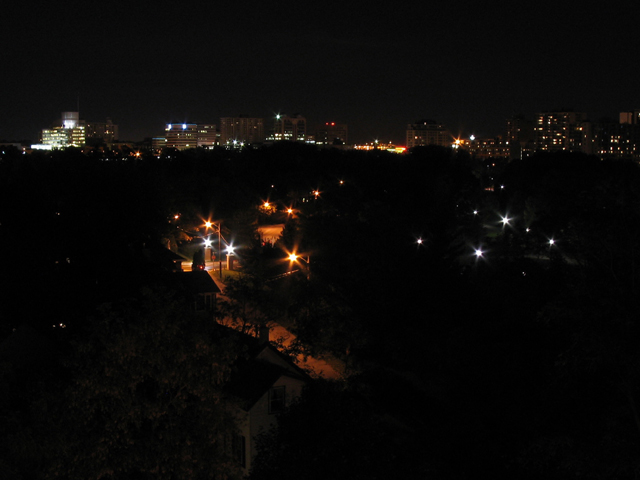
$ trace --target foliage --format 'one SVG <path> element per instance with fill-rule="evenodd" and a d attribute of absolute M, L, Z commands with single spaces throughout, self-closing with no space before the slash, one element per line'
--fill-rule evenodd
<path fill-rule="evenodd" d="M 76 342 L 76 355 L 69 367 L 74 374 L 60 413 L 60 448 L 51 475 L 67 478 L 98 479 L 150 478 L 159 479 L 208 479 L 222 475 L 232 478 L 237 473 L 229 457 L 226 441 L 234 433 L 235 425 L 233 407 L 224 396 L 222 388 L 231 371 L 231 366 L 238 354 L 238 347 L 231 339 L 222 337 L 213 323 L 192 315 L 166 291 L 154 291 L 146 289 L 138 298 L 118 304 L 104 305 L 91 327 L 90 335 Z"/>
<path fill-rule="evenodd" d="M 405 430 L 377 415 L 372 406 L 364 397 L 340 384 L 318 381 L 304 391 L 300 399 L 278 418 L 278 426 L 258 436 L 257 447 L 258 453 L 253 462 L 249 479 L 254 480 L 283 479 L 365 479 L 414 478 L 424 476 L 428 470 L 422 458 L 411 457 L 418 453 L 418 443 L 412 444 Z"/>

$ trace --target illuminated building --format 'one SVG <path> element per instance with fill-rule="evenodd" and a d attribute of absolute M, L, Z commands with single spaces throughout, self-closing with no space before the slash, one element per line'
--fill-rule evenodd
<path fill-rule="evenodd" d="M 43 129 L 41 133 L 41 140 L 40 144 L 32 145 L 32 149 L 40 149 L 47 150 L 71 147 L 84 147 L 86 136 L 84 123 L 79 118 L 79 112 L 62 112 L 62 116 L 60 121 L 55 123 L 53 127 L 49 129 Z"/>
<path fill-rule="evenodd" d="M 521 159 L 524 157 L 523 153 L 530 149 L 533 138 L 533 123 L 522 115 L 517 115 L 507 120 L 507 130 L 505 143 L 508 147 L 509 151 L 508 157 L 511 159 Z"/>
<path fill-rule="evenodd" d="M 151 146 L 152 150 L 157 151 L 164 149 L 166 146 L 166 137 L 153 137 Z"/>
<path fill-rule="evenodd" d="M 409 124 L 407 128 L 406 135 L 407 143 L 406 147 L 409 149 L 417 146 L 436 145 L 448 147 L 452 147 L 453 138 L 449 131 L 445 128 L 443 124 L 430 120 L 421 120 L 413 124 Z"/>
<path fill-rule="evenodd" d="M 638 115 L 639 111 L 635 112 L 625 112 L 621 113 L 619 123 L 612 120 L 599 122 L 593 126 L 592 141 L 592 152 L 602 159 L 627 159 L 640 160 L 640 120 Z"/>
<path fill-rule="evenodd" d="M 265 141 L 264 126 L 264 118 L 254 118 L 241 115 L 238 117 L 225 117 L 221 118 L 220 136 L 220 145 L 227 145 L 234 142 L 238 143 L 251 144 L 261 143 Z"/>
<path fill-rule="evenodd" d="M 381 143 L 377 141 L 371 143 L 359 144 L 353 145 L 353 149 L 366 151 L 383 150 L 392 153 L 396 153 L 398 154 L 405 153 L 407 149 L 406 147 L 398 146 L 390 142 L 388 143 Z"/>
<path fill-rule="evenodd" d="M 165 137 L 152 138 L 152 148 L 156 149 L 169 148 L 174 148 L 180 150 L 201 147 L 212 147 L 220 143 L 216 125 L 212 124 L 178 123 L 174 123 L 165 125 Z"/>
<path fill-rule="evenodd" d="M 348 129 L 346 124 L 337 124 L 334 122 L 326 122 L 325 124 L 318 127 L 315 140 L 317 145 L 344 145 L 348 144 Z"/>
<path fill-rule="evenodd" d="M 538 114 L 536 120 L 534 128 L 534 145 L 536 150 L 553 152 L 554 151 L 586 151 L 582 146 L 587 147 L 588 143 L 586 137 L 589 132 L 585 114 L 571 111 L 557 111 L 555 112 L 547 112 Z"/>
<path fill-rule="evenodd" d="M 474 139 L 465 145 L 471 155 L 477 159 L 496 158 L 508 158 L 510 153 L 509 147 L 502 139 L 500 136 L 495 138 L 486 138 Z"/>
<path fill-rule="evenodd" d="M 93 142 L 103 142 L 110 150 L 112 147 L 114 142 L 118 140 L 118 125 L 113 124 L 110 118 L 107 118 L 105 123 L 95 122 L 88 122 L 85 127 L 86 141 L 89 145 Z"/>
<path fill-rule="evenodd" d="M 631 124 L 636 125 L 640 124 L 640 110 L 636 110 L 628 112 L 620 112 L 620 124 Z"/>
<path fill-rule="evenodd" d="M 212 124 L 197 124 L 197 146 L 199 147 L 210 148 L 214 146 L 219 144 L 219 133 L 217 130 L 216 125 Z"/>
<path fill-rule="evenodd" d="M 277 114 L 274 120 L 274 126 L 273 133 L 269 140 L 276 141 L 288 141 L 307 142 L 307 136 L 306 119 L 298 114 L 290 115 L 283 115 Z"/>

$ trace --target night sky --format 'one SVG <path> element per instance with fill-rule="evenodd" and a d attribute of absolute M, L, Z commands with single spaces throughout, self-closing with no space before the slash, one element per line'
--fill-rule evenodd
<path fill-rule="evenodd" d="M 594 121 L 604 116 L 617 118 L 620 111 L 639 109 L 639 2 L 526 2 L 526 7 L 514 7 L 515 2 L 477 2 L 471 7 L 463 2 L 389 2 L 381 8 L 362 1 L 288 2 L 140 1 L 132 2 L 21 2 L 19 6 L 1 7 L 0 140 L 37 140 L 38 132 L 59 118 L 62 111 L 76 111 L 79 97 L 81 119 L 103 122 L 109 116 L 120 128 L 120 139 L 133 141 L 162 134 L 164 122 L 219 122 L 219 117 L 243 114 L 268 118 L 277 113 L 301 113 L 311 125 L 329 120 L 349 124 L 351 142 L 365 142 L 377 139 L 403 144 L 406 124 L 425 118 L 442 121 L 455 133 L 494 136 L 503 133 L 506 118 L 520 112 L 531 118 L 535 112 L 568 107 L 588 113 Z"/>

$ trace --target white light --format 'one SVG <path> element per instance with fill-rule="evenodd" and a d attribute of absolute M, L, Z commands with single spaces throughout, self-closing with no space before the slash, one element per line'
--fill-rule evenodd
<path fill-rule="evenodd" d="M 550 246 L 551 246 L 555 244 L 555 240 L 554 239 L 550 239 L 549 242 Z"/>
<path fill-rule="evenodd" d="M 185 124 L 183 124 L 182 127 L 183 130 L 187 128 L 187 125 Z"/>
<path fill-rule="evenodd" d="M 503 224 L 503 226 L 508 225 L 510 220 L 512 220 L 506 216 L 505 216 L 503 217 L 502 217 L 501 221 Z"/>
<path fill-rule="evenodd" d="M 474 252 L 477 258 L 483 257 L 484 252 L 480 249 L 475 249 L 475 252 Z"/>
<path fill-rule="evenodd" d="M 475 215 L 479 214 L 478 213 L 478 210 L 474 210 L 473 213 Z"/>

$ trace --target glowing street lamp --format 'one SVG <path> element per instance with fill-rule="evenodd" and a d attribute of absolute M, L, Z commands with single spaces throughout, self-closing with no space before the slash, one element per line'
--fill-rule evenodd
<path fill-rule="evenodd" d="M 216 227 L 218 232 L 218 251 L 219 269 L 219 273 L 221 280 L 222 278 L 222 270 L 221 247 L 221 226 L 219 221 L 217 225 L 210 221 L 206 221 L 205 224 L 205 235 L 207 230 L 210 228 Z"/>
<path fill-rule="evenodd" d="M 501 221 L 503 225 L 503 228 L 508 225 L 510 225 L 509 221 L 513 219 L 505 215 L 504 217 L 501 217 Z"/>
<path fill-rule="evenodd" d="M 288 254 L 288 258 L 291 264 L 300 260 L 304 261 L 307 265 L 307 279 L 311 278 L 310 277 L 310 255 L 309 257 L 308 255 L 306 260 L 301 256 L 298 255 L 294 253 Z"/>

